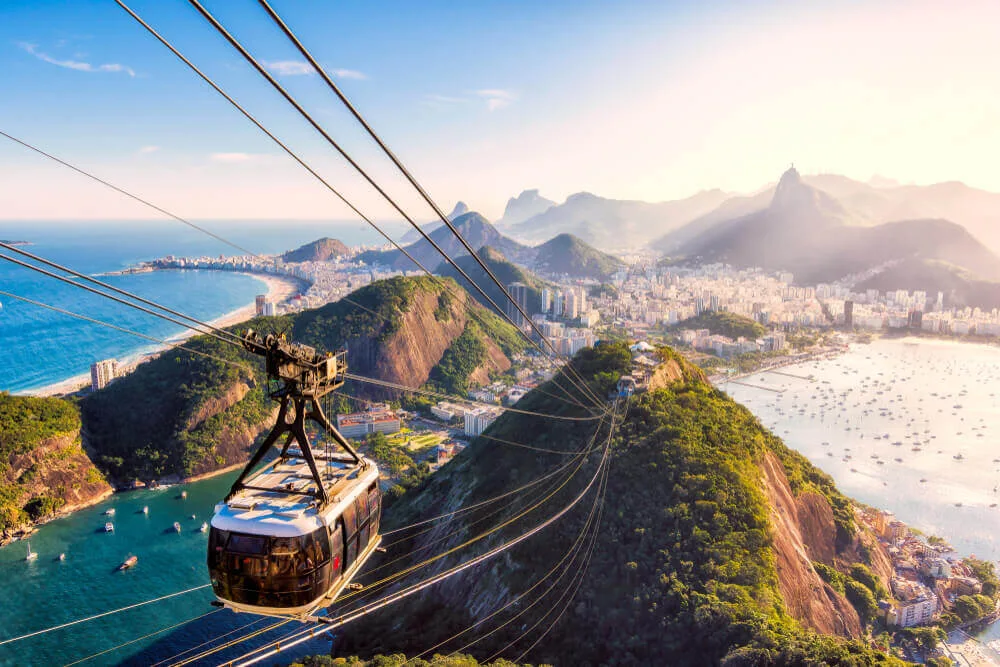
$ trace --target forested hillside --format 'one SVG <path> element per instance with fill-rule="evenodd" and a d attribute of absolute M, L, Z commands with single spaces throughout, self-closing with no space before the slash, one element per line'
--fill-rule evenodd
<path fill-rule="evenodd" d="M 551 589 L 557 593 L 543 597 L 551 578 L 524 600 L 493 617 L 489 615 L 540 581 L 571 549 L 585 528 L 594 497 L 588 497 L 559 522 L 497 559 L 427 590 L 350 629 L 334 647 L 338 655 L 422 651 L 479 621 L 485 622 L 460 640 L 435 648 L 439 653 L 459 649 L 483 659 L 494 654 L 516 659 L 553 622 L 551 630 L 522 659 L 533 663 L 646 665 L 893 664 L 858 640 L 863 620 L 849 600 L 823 582 L 804 553 L 836 570 L 859 560 L 860 535 L 848 500 L 837 491 L 831 480 L 761 426 L 748 411 L 705 382 L 703 375 L 666 350 L 665 357 L 685 368 L 671 385 L 636 396 L 619 417 L 624 422 L 613 432 L 601 523 L 579 592 L 570 600 L 563 597 L 570 577 Z M 442 552 L 509 518 L 510 525 L 473 546 L 433 564 L 438 572 L 517 535 L 567 504 L 598 471 L 600 445 L 609 435 L 608 424 L 557 421 L 508 413 L 450 464 L 387 510 L 383 523 L 388 530 L 478 502 L 533 481 L 576 453 L 597 442 L 579 472 L 537 510 L 517 519 L 543 492 L 519 495 L 506 509 L 490 506 L 396 545 L 385 558 L 404 558 L 395 568 Z M 582 351 L 573 362 L 597 393 L 604 395 L 630 366 L 630 354 L 623 343 Z M 556 398 L 560 390 L 551 384 L 526 396 L 518 406 L 544 413 L 581 414 L 581 410 Z M 571 572 L 583 571 L 582 561 L 570 561 Z M 503 442 L 530 444 L 530 450 Z M 427 576 L 422 568 L 411 580 Z"/>

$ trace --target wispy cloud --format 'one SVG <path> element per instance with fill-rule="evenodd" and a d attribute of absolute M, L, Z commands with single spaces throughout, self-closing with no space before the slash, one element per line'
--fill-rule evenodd
<path fill-rule="evenodd" d="M 117 63 L 109 63 L 96 65 L 82 60 L 64 59 L 59 59 L 49 55 L 39 50 L 37 45 L 25 42 L 20 42 L 18 46 L 42 61 L 61 67 L 86 72 L 102 72 L 125 73 L 132 77 L 136 76 L 135 70 L 125 65 Z"/>
<path fill-rule="evenodd" d="M 279 76 L 293 76 L 310 75 L 316 72 L 309 63 L 304 61 L 284 60 L 282 61 L 272 61 L 264 63 L 266 68 L 273 73 Z M 368 77 L 363 73 L 355 70 L 339 68 L 337 69 L 326 69 L 327 73 L 333 77 L 343 79 L 365 80 Z"/>
<path fill-rule="evenodd" d="M 139 148 L 137 152 L 140 154 L 148 154 L 153 153 L 160 150 L 160 146 L 154 145 L 147 145 Z"/>
<path fill-rule="evenodd" d="M 478 97 L 486 101 L 489 110 L 494 111 L 509 106 L 518 98 L 514 92 L 502 89 L 482 89 L 474 92 Z"/>

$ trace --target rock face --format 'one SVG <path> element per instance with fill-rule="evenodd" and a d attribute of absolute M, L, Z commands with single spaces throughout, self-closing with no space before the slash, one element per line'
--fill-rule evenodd
<path fill-rule="evenodd" d="M 849 602 L 822 580 L 813 568 L 811 562 L 816 561 L 832 564 L 835 554 L 835 530 L 832 510 L 826 499 L 815 493 L 804 493 L 796 498 L 792 493 L 782 464 L 773 453 L 767 452 L 761 463 L 763 484 L 769 502 L 770 517 L 773 528 L 773 545 L 781 595 L 790 614 L 802 623 L 822 633 L 858 637 L 862 634 L 861 624 L 856 612 Z"/>
<path fill-rule="evenodd" d="M 515 225 L 544 212 L 557 203 L 541 196 L 538 189 L 524 190 L 516 197 L 510 198 L 506 205 L 503 217 L 497 224 L 510 225 Z"/>
<path fill-rule="evenodd" d="M 469 212 L 470 210 L 466 203 L 462 201 L 458 201 L 452 211 L 448 216 L 449 220 L 454 220 L 459 217 Z"/>
<path fill-rule="evenodd" d="M 81 444 L 80 421 L 75 407 L 62 399 L 17 397 L 0 394 L 0 469 L 0 540 L 9 538 L 17 531 L 57 514 L 81 508 L 100 501 L 112 493 L 112 488 L 94 465 Z"/>

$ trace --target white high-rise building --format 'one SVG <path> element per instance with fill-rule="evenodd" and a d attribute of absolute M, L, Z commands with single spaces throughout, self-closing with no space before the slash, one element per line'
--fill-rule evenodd
<path fill-rule="evenodd" d="M 97 391 L 104 388 L 118 377 L 118 362 L 114 359 L 107 359 L 95 362 L 91 366 L 91 378 L 92 390 Z"/>

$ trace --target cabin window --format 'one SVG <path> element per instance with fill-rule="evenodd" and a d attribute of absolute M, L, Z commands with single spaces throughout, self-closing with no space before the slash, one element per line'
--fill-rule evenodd
<path fill-rule="evenodd" d="M 357 531 L 357 518 L 356 509 L 354 503 L 349 503 L 345 508 L 343 512 L 343 518 L 345 527 L 346 535 L 349 538 L 353 536 Z"/>
<path fill-rule="evenodd" d="M 339 576 L 343 566 L 344 548 L 342 523 L 338 521 L 335 526 L 330 535 L 330 546 L 332 554 L 331 569 L 333 581 Z"/>
<path fill-rule="evenodd" d="M 240 534 L 231 534 L 227 547 L 228 551 L 247 554 L 256 554 L 263 555 L 267 553 L 267 537 L 254 535 Z"/>
<path fill-rule="evenodd" d="M 315 559 L 317 563 L 326 562 L 331 557 L 329 538 L 325 529 L 321 528 L 312 534 L 311 538 L 313 542 L 315 551 Z"/>
<path fill-rule="evenodd" d="M 369 514 L 369 506 L 367 494 L 363 492 L 357 496 L 358 520 L 359 523 L 364 523 L 368 520 Z"/>

